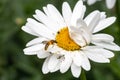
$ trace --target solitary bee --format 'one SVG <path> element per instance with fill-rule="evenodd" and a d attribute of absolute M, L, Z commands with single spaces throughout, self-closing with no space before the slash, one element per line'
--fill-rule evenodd
<path fill-rule="evenodd" d="M 51 40 L 49 41 L 43 41 L 42 43 L 46 44 L 45 45 L 44 49 L 47 50 L 50 44 L 51 45 L 55 43 L 57 42 L 55 40 Z"/>

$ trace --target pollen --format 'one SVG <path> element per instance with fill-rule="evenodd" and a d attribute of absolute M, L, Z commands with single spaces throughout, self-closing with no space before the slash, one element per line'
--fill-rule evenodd
<path fill-rule="evenodd" d="M 70 37 L 68 28 L 66 27 L 64 28 L 63 28 L 59 31 L 58 32 L 56 36 L 56 40 L 57 46 L 58 46 L 66 50 L 70 51 L 79 50 L 80 48 L 80 46 L 73 41 Z"/>

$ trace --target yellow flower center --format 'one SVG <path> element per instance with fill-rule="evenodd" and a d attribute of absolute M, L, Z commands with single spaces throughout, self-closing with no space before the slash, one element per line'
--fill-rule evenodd
<path fill-rule="evenodd" d="M 80 48 L 80 46 L 73 41 L 70 37 L 69 35 L 69 31 L 67 27 L 64 28 L 59 31 L 58 32 L 56 36 L 56 40 L 57 46 L 58 46 L 66 50 L 70 51 L 79 50 Z"/>

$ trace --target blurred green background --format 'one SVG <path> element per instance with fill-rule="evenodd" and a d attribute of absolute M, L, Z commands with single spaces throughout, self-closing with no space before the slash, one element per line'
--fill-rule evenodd
<path fill-rule="evenodd" d="M 26 43 L 34 38 L 34 36 L 32 36 L 26 33 L 21 30 L 22 24 L 23 26 L 26 22 L 26 19 L 34 14 L 36 9 L 42 9 L 42 7 L 48 5 L 46 4 L 50 3 L 54 5 L 61 11 L 61 6 L 63 1 L 67 1 L 71 5 L 72 9 L 77 1 L 78 0 L 0 0 L 0 80 L 49 80 L 80 80 L 73 77 L 70 71 L 70 70 L 64 74 L 61 74 L 59 71 L 54 73 L 50 73 L 45 75 L 41 72 L 41 68 L 44 60 L 39 59 L 35 56 L 30 56 L 24 55 L 23 51 L 22 51 L 25 47 L 25 45 Z M 111 63 L 109 64 L 102 64 L 91 62 L 92 68 L 90 71 L 86 72 L 87 80 L 120 80 L 120 52 L 113 52 L 115 53 L 115 57 L 111 59 Z M 120 47 L 120 0 L 117 0 L 117 2 L 115 6 L 112 10 L 108 10 L 106 7 L 105 2 L 104 0 L 102 1 L 97 3 L 91 6 L 89 6 L 85 3 L 87 6 L 87 8 L 86 15 L 92 11 L 97 9 L 101 11 L 105 11 L 108 16 L 115 16 L 117 17 L 117 21 L 112 25 L 108 28 L 102 31 L 103 32 L 110 34 L 115 37 L 115 43 L 117 43 Z"/>

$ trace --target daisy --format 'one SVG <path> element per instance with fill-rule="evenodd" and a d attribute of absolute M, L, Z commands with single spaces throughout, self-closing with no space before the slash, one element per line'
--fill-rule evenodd
<path fill-rule="evenodd" d="M 116 0 L 107 0 L 105 1 L 108 9 L 112 9 L 114 6 L 116 2 Z M 98 1 L 102 1 L 100 0 L 84 0 L 82 1 L 87 1 L 87 4 L 90 5 L 91 5 Z"/>
<path fill-rule="evenodd" d="M 26 48 L 23 50 L 26 55 L 36 55 L 41 59 L 45 58 L 45 60 L 42 67 L 42 71 L 45 75 L 46 74 L 50 72 L 54 72 L 60 70 L 61 73 L 64 73 L 70 69 L 74 77 L 78 78 L 80 76 L 82 68 L 83 69 L 87 71 L 91 70 L 90 62 L 89 60 L 100 63 L 108 63 L 110 62 L 109 58 L 113 57 L 114 55 L 112 51 L 110 50 L 119 51 L 120 51 L 120 47 L 116 45 L 113 41 L 114 41 L 114 38 L 110 35 L 103 33 L 96 33 L 106 28 L 115 22 L 116 18 L 112 17 L 106 18 L 105 12 L 101 12 L 97 10 L 91 12 L 88 16 L 84 18 L 84 16 L 86 9 L 85 5 L 83 5 L 83 1 L 79 0 L 72 11 L 68 3 L 64 2 L 62 6 L 62 16 L 60 13 L 52 4 L 49 4 L 45 7 L 43 7 L 43 13 L 40 9 L 35 11 L 36 14 L 32 16 L 37 20 L 30 18 L 27 19 L 27 23 L 22 28 L 22 30 L 28 33 L 37 37 L 31 41 L 27 43 Z"/>

